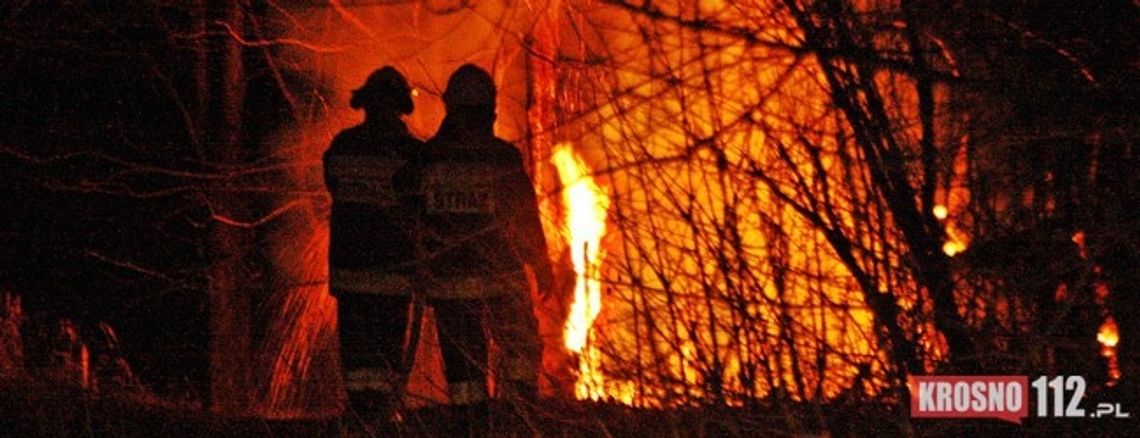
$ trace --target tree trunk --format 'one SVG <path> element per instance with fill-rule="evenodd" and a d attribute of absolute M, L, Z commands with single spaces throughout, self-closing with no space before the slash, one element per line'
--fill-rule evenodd
<path fill-rule="evenodd" d="M 530 52 L 527 61 L 528 97 L 527 117 L 530 141 L 527 157 L 534 182 L 540 195 L 542 215 L 557 218 L 564 211 L 556 194 L 558 178 L 550 160 L 557 139 L 555 133 L 558 126 L 558 90 L 559 76 L 556 64 L 560 41 L 558 18 L 560 1 L 553 0 L 537 11 L 536 23 L 529 40 Z M 574 360 L 562 344 L 563 324 L 569 309 L 568 298 L 562 293 L 550 293 L 545 301 L 535 297 L 540 335 L 544 342 L 540 387 L 543 394 L 573 398 L 575 379 L 570 365 Z M 549 250 L 557 254 L 569 254 L 569 249 L 561 240 L 560 230 L 545 227 Z M 555 275 L 563 279 L 559 284 L 574 282 L 573 269 L 566 263 L 554 263 Z"/>
<path fill-rule="evenodd" d="M 210 316 L 208 353 L 210 390 L 209 403 L 213 411 L 242 416 L 250 410 L 249 366 L 252 360 L 250 298 L 249 289 L 253 282 L 253 265 L 250 259 L 254 242 L 251 230 L 235 227 L 215 220 L 210 222 L 207 241 L 207 259 L 210 264 L 207 271 Z M 244 162 L 242 118 L 245 95 L 243 72 L 242 46 L 227 34 L 208 41 L 206 61 L 207 88 L 206 93 L 207 113 L 206 158 L 220 169 L 229 169 Z M 221 178 L 208 189 L 207 200 L 212 214 L 243 218 L 249 207 L 231 179 Z M 206 27 L 215 20 L 226 23 L 233 29 L 242 29 L 243 11 L 240 2 L 205 0 L 203 16 Z"/>

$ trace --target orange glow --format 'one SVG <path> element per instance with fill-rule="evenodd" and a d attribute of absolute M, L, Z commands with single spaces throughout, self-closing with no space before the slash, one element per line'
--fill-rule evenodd
<path fill-rule="evenodd" d="M 610 203 L 609 198 L 591 177 L 589 168 L 574 152 L 570 145 L 565 143 L 555 146 L 552 159 L 563 185 L 563 201 L 566 207 L 566 229 L 576 277 L 573 299 L 566 323 L 564 337 L 565 346 L 571 351 L 580 355 L 579 361 L 580 365 L 576 394 L 580 398 L 598 399 L 601 395 L 599 385 L 602 377 L 598 369 L 598 352 L 588 346 L 591 328 L 602 308 L 601 285 L 597 274 L 602 254 L 600 242 L 605 232 L 607 211 Z"/>
<path fill-rule="evenodd" d="M 889 219 L 875 211 L 855 212 L 873 196 L 858 168 L 844 166 L 838 157 L 852 144 L 828 134 L 844 130 L 827 104 L 830 95 L 815 85 L 826 82 L 816 67 L 781 54 L 735 44 L 716 35 L 680 30 L 649 47 L 636 34 L 606 33 L 588 45 L 617 53 L 618 69 L 601 68 L 560 87 L 593 90 L 602 82 L 621 94 L 585 95 L 585 105 L 599 105 L 587 118 L 585 132 L 572 134 L 577 147 L 603 158 L 611 197 L 610 232 L 621 238 L 605 248 L 603 312 L 589 334 L 579 360 L 578 397 L 645 407 L 674 407 L 705 401 L 736 407 L 775 393 L 806 401 L 817 393 L 828 399 L 852 387 L 861 364 L 871 365 L 861 380 L 868 395 L 882 387 L 884 348 L 877 348 L 872 313 L 864 303 L 856 280 L 830 248 L 825 236 L 786 199 L 802 199 L 796 180 L 835 179 L 826 190 L 844 227 L 879 231 Z M 915 290 L 897 271 L 882 276 L 884 291 L 910 298 Z M 869 239 L 858 244 L 877 256 L 891 258 L 899 243 Z M 797 36 L 773 17 L 769 38 L 794 40 Z M 698 55 L 689 40 L 720 47 L 714 55 Z M 706 2 L 691 4 L 710 13 L 733 14 Z M 817 147 L 818 161 L 796 146 L 805 141 Z M 811 134 L 798 137 L 800 120 L 813 120 Z M 770 170 L 770 181 L 748 175 L 753 167 Z M 624 16 L 613 15 L 614 27 L 628 26 Z"/>
<path fill-rule="evenodd" d="M 329 230 L 327 226 L 317 226 L 309 230 L 305 240 L 284 252 L 297 251 L 293 274 L 299 277 L 301 285 L 281 291 L 280 308 L 271 323 L 268 339 L 261 353 L 269 364 L 268 375 L 268 390 L 261 401 L 260 414 L 268 418 L 297 418 L 331 412 L 333 406 L 321 406 L 317 409 L 307 404 L 305 393 L 319 392 L 324 397 L 335 396 L 335 388 L 321 387 L 318 382 L 339 374 L 339 362 L 330 367 L 321 365 L 330 359 L 327 355 L 328 346 L 336 341 L 336 300 L 328 292 L 328 284 L 321 280 L 328 277 L 327 253 Z"/>
<path fill-rule="evenodd" d="M 1094 298 L 1098 304 L 1103 304 L 1107 298 L 1110 292 L 1108 285 L 1102 281 L 1097 281 L 1094 287 Z"/>
<path fill-rule="evenodd" d="M 866 394 L 883 387 L 886 355 L 875 334 L 874 315 L 864 302 L 857 283 L 818 230 L 780 196 L 799 197 L 795 176 L 836 181 L 829 189 L 840 221 L 877 262 L 868 269 L 899 266 L 905 246 L 891 235 L 891 216 L 858 209 L 876 199 L 860 168 L 842 165 L 837 160 L 851 136 L 835 118 L 819 67 L 792 54 L 734 44 L 716 35 L 679 33 L 661 40 L 663 59 L 652 58 L 643 40 L 622 30 L 579 41 L 556 26 L 565 16 L 556 10 L 534 35 L 534 45 L 520 51 L 512 42 L 495 51 L 501 31 L 480 20 L 454 21 L 412 3 L 389 7 L 338 9 L 305 19 L 326 46 L 368 38 L 368 49 L 351 56 L 322 56 L 315 68 L 335 80 L 333 105 L 304 131 L 323 149 L 332 133 L 359 118 L 342 102 L 373 68 L 394 62 L 416 87 L 416 110 L 407 120 L 413 133 L 428 138 L 444 112 L 438 98 L 441 84 L 460 59 L 475 61 L 494 70 L 502 96 L 496 133 L 511 140 L 524 137 L 517 127 L 530 126 L 532 157 L 538 162 L 549 160 L 563 186 L 559 214 L 544 215 L 549 234 L 570 245 L 575 283 L 566 321 L 553 324 L 566 349 L 578 358 L 575 394 L 579 399 L 614 401 L 636 406 L 669 406 L 717 396 L 733 406 L 778 391 L 794 398 L 810 398 L 816 390 L 829 399 L 852 387 L 861 364 L 869 367 Z M 933 360 L 942 359 L 940 335 L 927 320 L 918 289 L 904 268 L 873 273 L 906 313 L 920 316 L 904 322 Z M 941 190 L 932 211 L 946 229 L 948 253 L 958 254 L 968 245 L 965 205 L 970 201 L 964 182 L 967 159 L 964 146 L 955 156 L 952 186 Z M 559 71 L 551 61 L 573 46 L 620 54 L 613 62 L 623 68 Z M 305 377 L 307 358 L 293 349 L 282 350 L 272 398 L 288 400 L 289 383 Z M 884 76 L 875 78 L 898 83 L 899 105 L 891 105 L 893 117 L 917 121 L 916 98 L 902 78 Z M 798 41 L 803 36 L 784 25 L 789 17 L 776 14 L 764 24 L 772 41 Z M 758 185 L 738 168 L 752 162 L 772 170 L 773 187 Z M 322 300 L 310 299 L 306 326 L 335 319 Z M 690 59 L 689 36 L 722 48 L 715 57 Z M 588 16 L 625 30 L 631 22 L 625 16 L 588 7 Z M 575 147 L 609 168 L 603 191 Z M 533 169 L 539 193 L 553 193 L 553 172 L 545 165 Z M 802 139 L 819 147 L 819 167 L 795 147 Z M 627 91 L 598 102 L 590 100 L 601 84 Z M 361 23 L 391 26 L 395 32 L 359 34 Z M 690 137 L 717 137 L 716 147 L 693 148 Z M 479 3 L 478 17 L 499 17 L 498 5 Z M 304 349 L 314 348 L 306 328 L 291 334 Z M 809 119 L 814 129 L 808 139 L 790 135 Z M 711 13 L 732 4 L 700 2 L 695 7 Z M 524 74 L 516 57 L 536 53 Z M 600 242 L 608 231 L 621 238 L 603 249 Z M 552 145 L 555 137 L 574 139 L 575 144 Z M 755 123 L 726 124 L 745 114 Z M 515 26 L 505 14 L 495 25 Z M 776 155 L 777 145 L 791 149 L 787 156 Z M 561 125 L 562 115 L 583 123 Z M 671 72 L 667 81 L 654 73 L 660 69 Z M 603 269 L 604 249 L 612 253 Z"/>
<path fill-rule="evenodd" d="M 80 368 L 80 383 L 83 388 L 91 388 L 91 371 L 90 356 L 88 348 L 86 345 L 81 344 L 79 356 Z"/>

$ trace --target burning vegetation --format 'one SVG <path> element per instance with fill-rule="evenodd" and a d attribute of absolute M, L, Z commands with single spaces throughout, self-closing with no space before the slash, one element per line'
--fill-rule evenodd
<path fill-rule="evenodd" d="M 608 197 L 592 178 L 590 170 L 569 144 L 560 144 L 554 151 L 552 159 L 563 185 L 563 202 L 566 207 L 565 229 L 575 276 L 573 294 L 563 336 L 566 348 L 578 356 L 579 364 L 575 394 L 579 399 L 597 399 L 622 396 L 607 393 L 602 372 L 599 368 L 600 352 L 596 345 L 591 345 L 591 334 L 595 320 L 602 310 L 602 284 L 599 277 L 599 271 L 604 255 L 601 249 L 601 242 L 606 230 L 606 218 L 610 203 Z M 629 404 L 628 395 L 621 399 Z"/>
<path fill-rule="evenodd" d="M 472 61 L 490 70 L 501 90 L 496 132 L 522 149 L 541 201 L 548 243 L 566 288 L 547 292 L 535 310 L 545 344 L 546 397 L 568 397 L 589 404 L 677 410 L 707 406 L 756 409 L 860 403 L 872 406 L 905 405 L 907 376 L 930 374 L 1085 375 L 1095 391 L 1130 384 L 1136 371 L 1138 241 L 1137 120 L 1123 109 L 1139 95 L 1135 2 L 1117 1 L 1101 8 L 1039 1 L 1020 9 L 995 1 L 625 1 L 198 1 L 186 6 L 88 8 L 95 20 L 61 17 L 34 5 L 5 11 L 6 59 L 40 59 L 6 72 L 13 79 L 45 77 L 25 91 L 4 85 L 0 162 L 22 170 L 6 176 L 5 200 L 45 199 L 10 215 L 13 227 L 32 230 L 12 247 L 36 252 L 5 274 L 27 290 L 67 290 L 66 281 L 30 280 L 73 268 L 122 287 L 115 300 L 130 306 L 96 311 L 125 320 L 124 341 L 159 351 L 180 331 L 151 320 L 176 314 L 199 334 L 183 350 L 199 351 L 198 389 L 217 412 L 275 418 L 336 416 L 344 401 L 337 349 L 336 300 L 327 293 L 328 195 L 323 188 L 318 158 L 335 132 L 356 122 L 346 96 L 375 67 L 392 64 L 406 74 L 415 91 L 415 112 L 406 119 L 414 136 L 429 138 L 443 117 L 441 81 L 458 65 Z M 414 307 L 408 347 L 418 349 L 406 403 L 416 407 L 447 402 L 430 311 Z M 120 104 L 71 103 L 60 94 L 89 85 Z M 83 22 L 118 45 L 111 49 L 74 47 Z M 61 205 L 64 240 L 32 219 Z M 95 85 L 62 64 L 106 65 Z M 148 85 L 125 91 L 110 79 L 124 76 Z M 174 366 L 147 352 L 142 369 Z M 0 352 L 15 351 L 10 328 L 3 328 Z M 107 145 L 86 145 L 87 132 L 95 132 Z M 35 300 L 30 307 L 53 308 L 51 300 Z M 0 356 L 0 375 L 15 366 Z"/>

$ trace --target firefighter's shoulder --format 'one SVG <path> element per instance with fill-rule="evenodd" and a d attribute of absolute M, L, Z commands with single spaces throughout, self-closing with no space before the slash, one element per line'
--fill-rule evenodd
<path fill-rule="evenodd" d="M 329 149 L 330 152 L 345 148 L 349 148 L 357 146 L 366 141 L 366 133 L 364 127 L 361 125 L 357 125 L 340 131 L 334 138 Z"/>
<path fill-rule="evenodd" d="M 507 141 L 497 138 L 495 138 L 485 143 L 484 147 L 487 156 L 495 161 L 505 165 L 516 166 L 522 166 L 523 162 L 521 153 L 517 147 Z"/>

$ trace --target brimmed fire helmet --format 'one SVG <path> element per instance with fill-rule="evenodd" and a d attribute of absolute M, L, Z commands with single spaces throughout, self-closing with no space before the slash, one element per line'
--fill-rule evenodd
<path fill-rule="evenodd" d="M 474 64 L 465 64 L 453 73 L 448 82 L 446 90 L 443 95 L 443 100 L 447 106 L 452 108 L 461 107 L 494 107 L 496 94 L 495 84 L 489 73 Z"/>
<path fill-rule="evenodd" d="M 414 105 L 411 96 L 411 89 L 406 79 L 394 67 L 386 66 L 373 72 L 362 87 L 353 91 L 350 106 L 355 109 L 374 110 L 392 110 L 402 115 L 410 114 L 413 110 Z"/>

